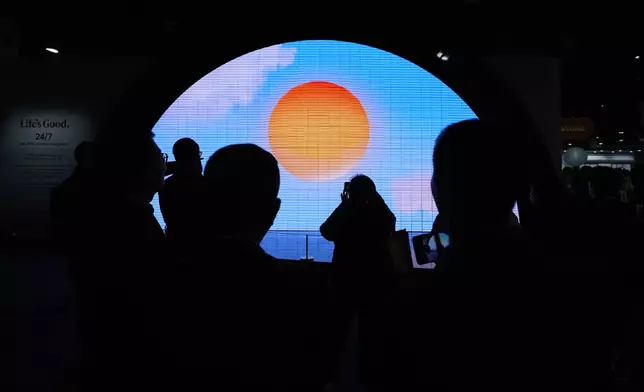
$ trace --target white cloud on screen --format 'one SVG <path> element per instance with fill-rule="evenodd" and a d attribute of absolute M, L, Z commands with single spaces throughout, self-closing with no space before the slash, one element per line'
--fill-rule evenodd
<path fill-rule="evenodd" d="M 181 102 L 181 106 L 192 107 L 197 106 L 206 110 L 209 117 L 223 118 L 235 105 L 248 105 L 253 99 L 262 85 L 266 82 L 269 73 L 280 68 L 284 68 L 292 64 L 295 58 L 296 49 L 279 45 L 275 45 L 246 54 L 223 65 L 201 79 L 187 90 L 182 97 L 186 100 Z"/>
<path fill-rule="evenodd" d="M 398 178 L 392 181 L 391 192 L 394 209 L 401 212 L 436 211 L 436 208 L 431 190 L 431 175 L 423 174 L 425 175 L 418 175 L 407 178 Z"/>

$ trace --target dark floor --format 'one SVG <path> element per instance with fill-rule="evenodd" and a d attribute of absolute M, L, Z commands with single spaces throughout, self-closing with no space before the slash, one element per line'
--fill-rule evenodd
<path fill-rule="evenodd" d="M 0 253 L 0 287 L 2 291 L 0 298 L 0 314 L 2 325 L 10 328 L 0 327 L 0 346 L 0 362 L 10 377 L 0 377 L 0 381 L 21 390 L 40 391 L 52 391 L 65 382 L 65 377 L 71 375 L 78 360 L 78 344 L 76 340 L 75 319 L 71 284 L 63 259 L 37 251 L 24 250 L 18 251 L 7 251 Z"/>
<path fill-rule="evenodd" d="M 79 348 L 76 334 L 75 311 L 72 284 L 66 268 L 65 260 L 46 251 L 28 250 L 22 249 L 16 250 L 0 250 L 0 365 L 2 370 L 0 378 L 0 391 L 46 391 L 69 390 L 75 383 L 79 361 Z M 354 366 L 355 349 L 349 349 L 341 366 L 347 368 L 341 373 L 351 373 Z M 334 390 L 356 390 L 346 387 L 352 383 L 344 380 L 341 385 Z"/>
<path fill-rule="evenodd" d="M 45 251 L 23 249 L 12 251 L 0 250 L 0 370 L 0 391 L 24 390 L 33 391 L 44 391 L 67 390 L 64 386 L 73 384 L 79 359 L 78 342 L 76 336 L 75 311 L 72 287 L 64 259 Z M 623 351 L 623 377 L 618 390 L 632 391 L 632 369 L 643 369 L 644 335 L 644 318 L 639 311 L 625 336 Z M 336 390 L 357 390 L 354 378 L 347 375 L 355 372 L 357 354 L 354 336 L 347 343 L 347 350 L 341 363 L 342 371 Z"/>

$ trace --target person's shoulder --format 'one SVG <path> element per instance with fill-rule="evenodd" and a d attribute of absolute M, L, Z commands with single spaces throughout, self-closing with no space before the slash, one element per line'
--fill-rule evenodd
<path fill-rule="evenodd" d="M 244 241 L 233 238 L 224 237 L 222 238 L 216 238 L 205 241 L 200 245 L 199 253 L 203 262 L 216 266 L 217 268 L 231 272 L 248 273 L 267 273 L 269 267 L 276 263 L 277 259 L 266 253 L 259 245 L 249 241 Z"/>
<path fill-rule="evenodd" d="M 62 193 L 67 192 L 73 187 L 74 183 L 74 179 L 70 176 L 57 185 L 52 189 L 52 194 L 58 194 Z"/>
<path fill-rule="evenodd" d="M 279 259 L 272 256 L 266 253 L 267 258 L 266 261 L 271 263 L 272 269 L 275 273 L 286 279 L 290 280 L 298 275 L 306 274 L 306 270 L 302 267 L 301 263 L 291 260 Z"/>
<path fill-rule="evenodd" d="M 52 189 L 50 193 L 50 197 L 52 201 L 59 201 L 59 200 L 64 194 L 66 190 L 67 186 L 64 180 L 63 182 L 57 185 Z"/>
<path fill-rule="evenodd" d="M 173 186 L 179 179 L 176 174 L 173 174 L 165 179 L 164 182 L 164 189 L 168 187 L 169 186 Z"/>
<path fill-rule="evenodd" d="M 328 275 L 329 269 L 321 263 L 315 263 L 300 261 L 278 259 L 271 257 L 271 262 L 275 273 L 286 287 L 296 290 L 311 291 L 316 291 L 325 289 L 328 281 Z"/>

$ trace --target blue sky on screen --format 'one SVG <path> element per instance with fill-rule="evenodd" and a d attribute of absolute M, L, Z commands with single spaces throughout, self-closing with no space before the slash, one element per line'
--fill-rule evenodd
<path fill-rule="evenodd" d="M 300 41 L 261 49 L 233 60 L 209 73 L 184 92 L 163 115 L 154 128 L 157 142 L 162 150 L 170 154 L 175 140 L 189 136 L 198 142 L 206 158 L 220 148 L 233 143 L 254 143 L 270 151 L 271 147 L 268 140 L 268 122 L 273 109 L 280 98 L 293 87 L 312 81 L 327 81 L 344 87 L 359 99 L 367 114 L 370 127 L 369 140 L 365 154 L 348 173 L 328 181 L 307 181 L 296 177 L 281 167 L 282 184 L 280 191 L 282 207 L 273 226 L 275 230 L 316 230 L 339 203 L 343 185 L 353 174 L 364 173 L 371 177 L 397 218 L 397 228 L 413 231 L 430 230 L 436 211 L 430 189 L 434 141 L 442 129 L 453 122 L 477 117 L 461 98 L 441 81 L 423 69 L 393 54 L 367 46 L 337 41 Z M 157 218 L 163 224 L 156 197 L 154 203 Z"/>

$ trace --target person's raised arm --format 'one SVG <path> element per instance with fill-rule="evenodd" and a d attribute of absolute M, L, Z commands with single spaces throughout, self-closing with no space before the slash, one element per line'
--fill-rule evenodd
<path fill-rule="evenodd" d="M 322 225 L 321 224 L 320 231 L 322 237 L 329 241 L 333 242 L 338 238 L 343 226 L 345 223 L 349 200 L 343 199 L 342 203 L 338 206 Z"/>

